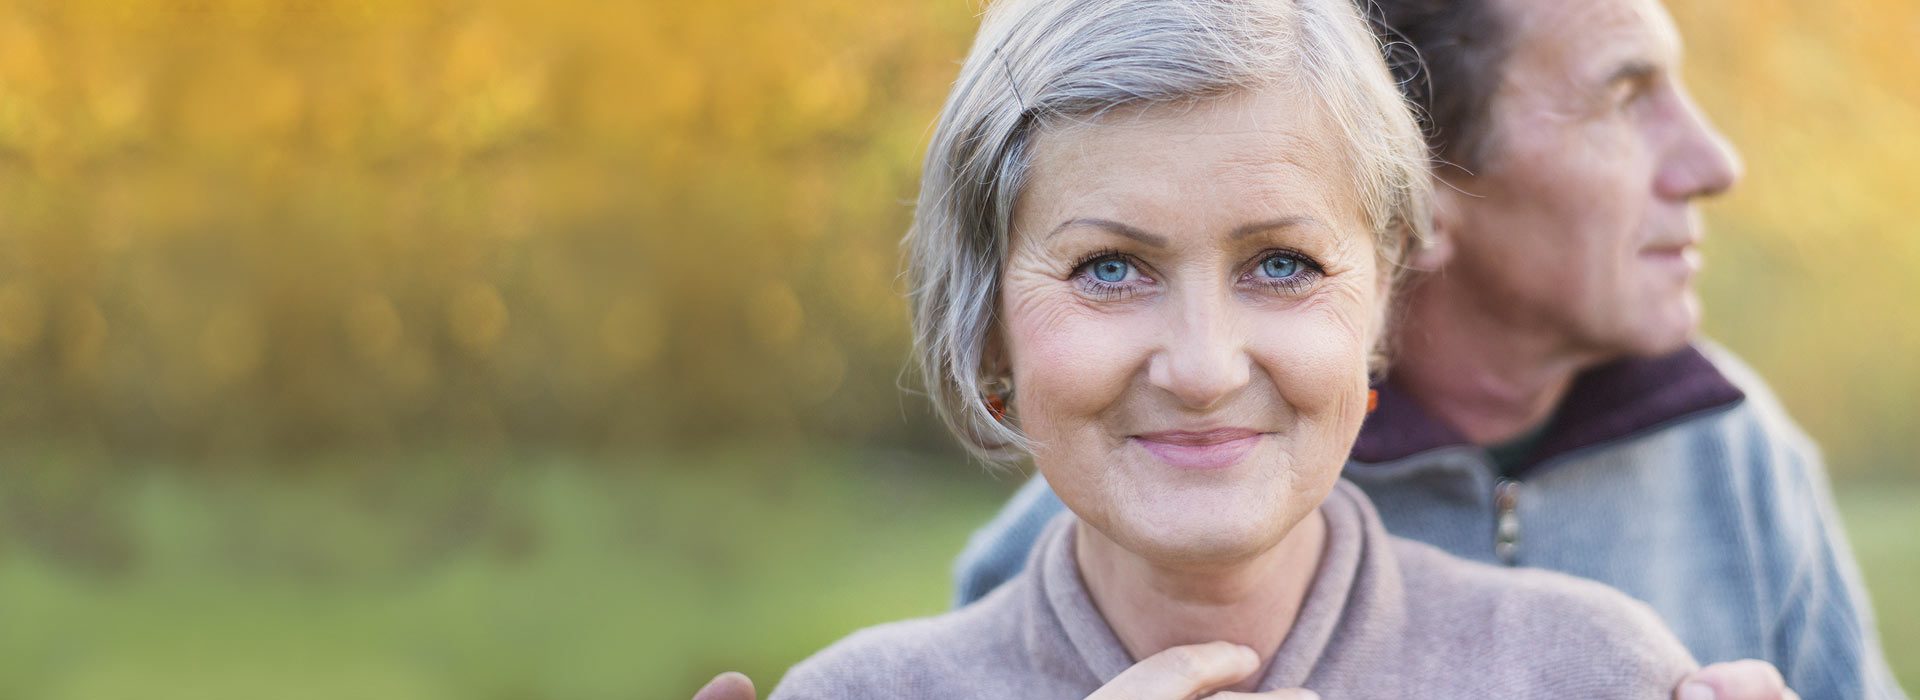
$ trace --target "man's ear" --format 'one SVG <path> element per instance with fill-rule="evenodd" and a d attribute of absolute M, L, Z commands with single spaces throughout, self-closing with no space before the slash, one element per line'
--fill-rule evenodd
<path fill-rule="evenodd" d="M 1440 270 L 1450 261 L 1454 251 L 1453 238 L 1461 223 L 1459 219 L 1463 203 L 1462 198 L 1475 196 L 1462 191 L 1441 177 L 1433 176 L 1434 194 L 1432 202 L 1429 241 L 1409 259 L 1409 267 L 1422 272 L 1432 272 Z"/>

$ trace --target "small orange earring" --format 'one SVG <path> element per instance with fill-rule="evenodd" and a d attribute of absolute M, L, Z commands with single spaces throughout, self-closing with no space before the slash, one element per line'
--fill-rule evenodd
<path fill-rule="evenodd" d="M 1010 378 L 1003 375 L 983 382 L 978 387 L 983 396 L 985 405 L 989 412 L 996 421 L 1005 421 L 1007 410 L 1007 398 L 1013 393 L 1013 387 Z"/>
<path fill-rule="evenodd" d="M 1376 390 L 1369 390 L 1368 395 L 1367 412 L 1370 414 L 1376 410 L 1378 406 L 1379 396 L 1379 392 Z"/>

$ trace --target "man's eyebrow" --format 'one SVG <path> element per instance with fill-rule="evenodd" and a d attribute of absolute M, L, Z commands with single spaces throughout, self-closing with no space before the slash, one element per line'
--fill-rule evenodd
<path fill-rule="evenodd" d="M 1652 62 L 1641 59 L 1634 59 L 1626 62 L 1617 68 L 1611 73 L 1603 84 L 1610 86 L 1623 82 L 1640 82 L 1654 75 L 1658 69 Z"/>
<path fill-rule="evenodd" d="M 1123 223 L 1097 218 L 1081 217 L 1064 221 L 1047 234 L 1048 239 L 1067 228 L 1077 226 L 1088 226 L 1107 230 L 1154 247 L 1165 248 L 1168 240 L 1163 236 L 1147 232 Z"/>

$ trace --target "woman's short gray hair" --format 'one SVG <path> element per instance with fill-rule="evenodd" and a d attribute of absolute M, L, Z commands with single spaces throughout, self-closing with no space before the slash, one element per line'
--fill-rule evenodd
<path fill-rule="evenodd" d="M 1054 124 L 1091 119 L 1122 105 L 1195 102 L 1281 83 L 1298 86 L 1316 99 L 1345 138 L 1358 193 L 1385 269 L 1399 270 L 1404 252 L 1426 240 L 1430 187 L 1422 133 L 1393 80 L 1374 34 L 1352 0 L 1001 0 L 991 5 L 933 133 L 924 167 L 914 223 L 906 239 L 916 358 L 938 415 L 972 453 L 992 464 L 1015 459 L 1028 449 L 1023 435 L 985 405 L 983 360 L 994 321 L 1015 202 L 1024 186 L 1035 135 Z"/>

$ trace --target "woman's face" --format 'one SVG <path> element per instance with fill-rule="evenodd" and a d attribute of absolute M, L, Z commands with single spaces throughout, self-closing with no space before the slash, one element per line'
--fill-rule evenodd
<path fill-rule="evenodd" d="M 1379 330 L 1384 281 L 1336 129 L 1296 93 L 1270 88 L 1191 106 L 1162 105 L 1111 112 L 1096 120 L 1045 131 L 1037 136 L 1029 183 L 1016 208 L 1000 308 L 999 348 L 1014 377 L 1016 414 L 1034 446 L 1034 461 L 1066 505 L 1086 522 L 1131 552 L 1160 561 L 1205 562 L 1246 558 L 1272 547 L 1323 500 L 1337 477 L 1366 412 L 1367 354 Z"/>

